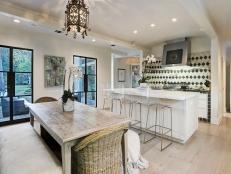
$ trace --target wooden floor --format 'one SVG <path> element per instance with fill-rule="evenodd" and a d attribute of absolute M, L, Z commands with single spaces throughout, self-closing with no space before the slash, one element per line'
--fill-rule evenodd
<path fill-rule="evenodd" d="M 142 146 L 142 153 L 145 158 L 150 161 L 150 168 L 147 170 L 141 172 L 141 174 L 231 174 L 231 119 L 224 118 L 219 126 L 214 125 L 210 125 L 206 123 L 199 123 L 199 129 L 189 141 L 184 145 L 179 144 L 175 143 L 163 152 L 160 152 L 160 145 L 158 139 L 151 142 Z"/>
<path fill-rule="evenodd" d="M 199 129 L 193 137 L 184 145 L 175 143 L 163 152 L 160 152 L 159 139 L 154 140 L 149 143 L 142 146 L 142 153 L 145 158 L 150 161 L 150 168 L 140 173 L 143 174 L 231 174 L 231 119 L 224 118 L 220 126 L 211 125 L 204 123 L 200 123 Z M 0 174 L 12 174 L 16 173 L 25 174 L 62 174 L 61 165 L 52 153 L 47 153 L 49 149 L 36 134 L 29 124 L 29 122 L 17 125 L 4 127 L 0 128 Z"/>

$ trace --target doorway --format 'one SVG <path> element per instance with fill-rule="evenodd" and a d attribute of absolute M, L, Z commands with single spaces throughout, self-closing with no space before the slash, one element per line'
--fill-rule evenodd
<path fill-rule="evenodd" d="M 5 46 L 0 46 L 0 126 L 5 125 L 17 123 L 29 120 L 29 109 L 26 105 L 27 102 L 32 103 L 33 99 L 33 50 L 29 49 L 20 48 Z"/>
<path fill-rule="evenodd" d="M 77 100 L 79 102 L 86 104 L 90 106 L 97 107 L 97 59 L 95 58 L 86 57 L 78 56 L 74 56 L 74 64 L 81 68 L 83 73 L 84 74 L 82 79 L 79 79 L 75 80 L 74 85 L 74 93 Z"/>

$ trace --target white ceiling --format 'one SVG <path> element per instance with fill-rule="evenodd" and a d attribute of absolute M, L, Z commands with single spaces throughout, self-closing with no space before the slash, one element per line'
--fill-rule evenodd
<path fill-rule="evenodd" d="M 209 17 L 213 26 L 220 38 L 223 42 L 229 42 L 231 39 L 231 0 L 201 0 L 204 6 L 207 11 Z"/>
<path fill-rule="evenodd" d="M 205 34 L 200 29 L 200 27 L 181 4 L 178 0 L 87 0 L 90 7 L 90 27 L 92 32 L 96 33 L 130 43 L 134 43 L 144 47 L 149 47 L 156 43 L 181 37 L 197 36 Z M 25 8 L 38 13 L 44 17 L 63 22 L 66 0 L 7 0 L 7 3 Z M 179 21 L 173 24 L 170 19 L 174 17 Z M 153 29 L 150 26 L 151 22 L 157 25 Z M 133 30 L 139 30 L 137 35 L 133 34 Z M 60 30 L 60 25 L 56 27 Z"/>

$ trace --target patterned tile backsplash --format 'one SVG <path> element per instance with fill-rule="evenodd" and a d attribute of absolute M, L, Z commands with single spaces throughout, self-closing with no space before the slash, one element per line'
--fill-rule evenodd
<path fill-rule="evenodd" d="M 175 85 L 186 84 L 191 88 L 199 88 L 204 84 L 207 79 L 211 79 L 211 58 L 210 53 L 208 50 L 207 52 L 195 53 L 191 54 L 188 60 L 188 65 L 192 67 L 190 68 L 185 68 L 177 67 L 179 68 L 170 69 L 162 68 L 162 62 L 160 59 L 155 63 L 148 64 L 144 63 L 143 64 L 143 68 L 144 76 L 149 78 L 149 83 L 154 87 L 158 88 L 162 88 L 164 84 L 173 84 Z"/>

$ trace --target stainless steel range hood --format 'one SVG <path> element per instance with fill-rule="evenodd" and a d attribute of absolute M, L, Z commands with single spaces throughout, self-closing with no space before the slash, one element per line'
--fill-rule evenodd
<path fill-rule="evenodd" d="M 167 43 L 164 47 L 163 59 L 163 63 L 162 66 L 165 67 L 169 67 L 182 66 L 186 67 L 188 66 L 187 64 L 188 60 L 188 56 L 190 52 L 190 46 L 191 48 L 190 40 L 187 38 L 183 38 L 185 39 L 180 39 L 168 42 Z"/>

